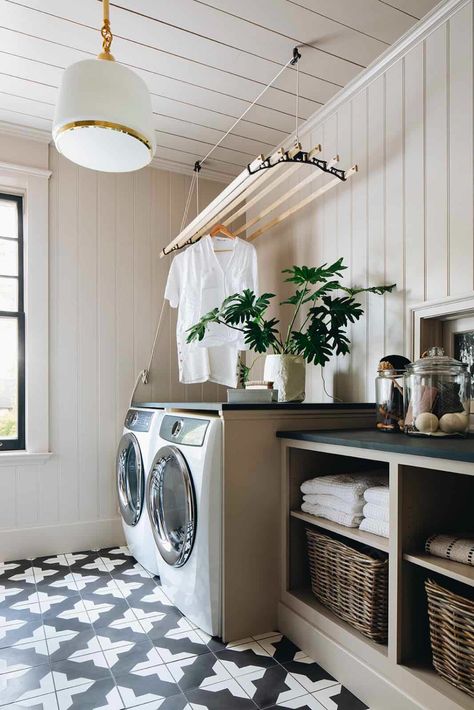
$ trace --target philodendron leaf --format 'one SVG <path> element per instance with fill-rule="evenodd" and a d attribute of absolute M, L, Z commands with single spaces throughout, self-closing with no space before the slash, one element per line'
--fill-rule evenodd
<path fill-rule="evenodd" d="M 298 305 L 299 302 L 303 303 L 310 299 L 304 299 L 310 293 L 310 289 L 306 288 L 300 290 L 296 290 L 295 294 L 291 296 L 286 300 L 280 302 L 280 305 Z"/>
<path fill-rule="evenodd" d="M 275 294 L 266 293 L 257 298 L 252 290 L 246 289 L 240 294 L 235 294 L 224 301 L 222 309 L 222 317 L 225 322 L 232 325 L 236 325 L 240 323 L 244 323 L 247 319 L 260 318 L 267 309 L 271 299 Z"/>
<path fill-rule="evenodd" d="M 298 285 L 309 284 L 315 285 L 317 283 L 326 281 L 332 277 L 337 276 L 342 276 L 342 271 L 346 269 L 347 267 L 343 265 L 343 259 L 341 258 L 329 266 L 326 263 L 319 267 L 294 266 L 290 269 L 283 270 L 282 273 L 290 274 L 288 278 L 285 279 L 286 282 L 294 283 Z"/>
<path fill-rule="evenodd" d="M 361 293 L 372 293 L 377 295 L 381 295 L 392 292 L 396 285 L 395 283 L 391 285 L 383 286 L 377 286 L 365 288 L 353 288 L 341 286 L 340 288 L 351 296 L 357 295 Z"/>
<path fill-rule="evenodd" d="M 207 328 L 209 324 L 219 322 L 219 310 L 220 309 L 216 308 L 206 314 L 195 324 L 187 331 L 188 335 L 187 334 L 186 342 L 190 343 L 197 340 L 202 341 L 204 337 Z"/>
<path fill-rule="evenodd" d="M 275 326 L 279 324 L 275 318 L 268 321 L 264 320 L 260 322 L 254 321 L 248 321 L 244 326 L 245 343 L 253 350 L 258 353 L 264 353 L 268 348 L 276 345 L 277 330 Z"/>

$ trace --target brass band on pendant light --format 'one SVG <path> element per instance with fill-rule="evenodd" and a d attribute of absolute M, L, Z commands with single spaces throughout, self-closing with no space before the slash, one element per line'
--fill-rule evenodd
<path fill-rule="evenodd" d="M 106 172 L 126 172 L 146 166 L 152 159 L 156 148 L 155 133 L 150 95 L 144 81 L 134 72 L 116 61 L 111 52 L 112 35 L 109 13 L 109 0 L 103 0 L 103 23 L 100 31 L 102 39 L 102 52 L 94 59 L 86 59 L 69 66 L 64 73 L 59 93 L 53 125 L 53 138 L 58 151 L 74 162 L 85 167 Z"/>

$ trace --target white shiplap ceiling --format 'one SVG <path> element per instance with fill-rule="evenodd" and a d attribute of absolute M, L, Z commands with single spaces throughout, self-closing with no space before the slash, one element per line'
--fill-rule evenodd
<path fill-rule="evenodd" d="M 119 0 L 111 3 L 111 26 L 114 36 L 112 51 L 117 60 L 134 69 L 146 82 L 151 92 L 157 136 L 159 162 L 185 169 L 201 158 L 288 60 L 295 45 L 303 45 L 300 66 L 300 118 L 308 118 L 438 3 L 432 0 Z M 49 134 L 57 92 L 64 68 L 77 60 L 96 56 L 100 50 L 101 0 L 0 0 L 0 130 L 19 126 Z M 224 180 L 237 174 L 257 153 L 267 153 L 295 128 L 295 71 L 288 69 L 209 159 L 208 169 Z"/>

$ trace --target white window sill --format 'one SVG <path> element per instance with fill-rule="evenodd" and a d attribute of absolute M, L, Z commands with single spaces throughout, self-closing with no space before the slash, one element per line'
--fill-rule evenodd
<path fill-rule="evenodd" d="M 0 452 L 0 467 L 5 466 L 28 465 L 36 465 L 45 463 L 52 455 L 52 452 L 38 453 L 19 451 L 6 451 L 4 452 Z"/>

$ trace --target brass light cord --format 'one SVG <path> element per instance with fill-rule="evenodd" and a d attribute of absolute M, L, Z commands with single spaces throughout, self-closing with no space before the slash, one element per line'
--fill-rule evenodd
<path fill-rule="evenodd" d="M 114 61 L 114 57 L 111 53 L 110 49 L 113 38 L 113 35 L 110 28 L 109 7 L 109 0 L 102 0 L 103 10 L 103 24 L 101 30 L 101 34 L 103 39 L 102 46 L 103 50 L 98 56 L 99 59 Z"/>

